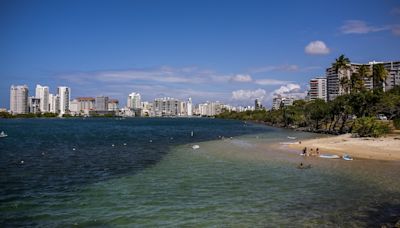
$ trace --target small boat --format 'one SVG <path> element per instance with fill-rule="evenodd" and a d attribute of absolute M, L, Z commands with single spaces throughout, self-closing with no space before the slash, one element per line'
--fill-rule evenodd
<path fill-rule="evenodd" d="M 196 150 L 194 149 L 199 149 L 201 147 L 198 145 L 194 145 L 193 144 L 192 149 Z"/>
<path fill-rule="evenodd" d="M 323 154 L 319 155 L 320 158 L 335 159 L 339 158 L 341 157 L 337 155 L 327 154 Z"/>
<path fill-rule="evenodd" d="M 353 159 L 350 155 L 346 154 L 342 156 L 343 159 L 347 161 L 352 161 Z"/>
<path fill-rule="evenodd" d="M 292 140 L 298 139 L 296 137 L 288 136 L 286 137 L 289 139 L 294 139 Z"/>
<path fill-rule="evenodd" d="M 0 138 L 3 138 L 9 136 L 5 133 L 3 132 L 5 131 L 1 131 L 0 134 Z"/>

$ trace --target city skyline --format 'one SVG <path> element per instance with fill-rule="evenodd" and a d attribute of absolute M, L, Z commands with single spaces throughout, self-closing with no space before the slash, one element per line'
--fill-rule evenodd
<path fill-rule="evenodd" d="M 271 105 L 273 94 L 283 94 L 292 93 L 296 96 L 305 96 L 309 79 L 325 75 L 325 70 L 342 52 L 354 62 L 365 63 L 372 61 L 396 61 L 400 59 L 400 4 L 395 1 L 376 2 L 372 1 L 353 1 L 345 4 L 341 1 L 330 4 L 322 2 L 289 3 L 264 3 L 258 0 L 251 3 L 223 1 L 216 3 L 210 1 L 192 2 L 129 2 L 121 1 L 116 4 L 107 1 L 63 2 L 54 3 L 50 1 L 22 2 L 3 1 L 0 5 L 0 31 L 5 35 L 0 42 L 0 75 L 2 82 L 0 86 L 0 107 L 9 108 L 9 86 L 27 84 L 30 89 L 39 84 L 49 86 L 53 93 L 56 86 L 63 85 L 73 88 L 73 97 L 103 95 L 119 99 L 122 107 L 126 105 L 126 95 L 133 91 L 139 92 L 145 101 L 159 97 L 192 98 L 194 103 L 215 100 L 235 105 L 252 105 L 255 98 L 261 98 L 263 104 Z"/>

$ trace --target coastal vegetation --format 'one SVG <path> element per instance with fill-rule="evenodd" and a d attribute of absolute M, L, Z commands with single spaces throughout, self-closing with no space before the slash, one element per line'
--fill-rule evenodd
<path fill-rule="evenodd" d="M 381 64 L 377 64 L 372 67 L 372 72 L 367 65 L 360 66 L 358 72 L 351 75 L 350 78 L 344 77 L 339 81 L 345 93 L 331 101 L 326 102 L 320 99 L 310 101 L 300 100 L 295 100 L 291 106 L 282 106 L 276 110 L 260 110 L 241 112 L 225 111 L 218 115 L 217 118 L 246 120 L 261 122 L 265 123 L 269 125 L 323 133 L 336 134 L 355 133 L 362 137 L 367 136 L 378 137 L 388 133 L 392 127 L 400 130 L 400 86 L 397 86 L 390 90 L 385 92 L 382 89 L 388 73 Z M 333 64 L 334 69 L 338 73 L 349 68 L 350 60 L 342 54 Z M 365 87 L 365 80 L 373 79 L 374 85 L 374 89 L 370 90 Z M 382 115 L 387 116 L 387 120 L 380 120 L 377 116 Z"/>

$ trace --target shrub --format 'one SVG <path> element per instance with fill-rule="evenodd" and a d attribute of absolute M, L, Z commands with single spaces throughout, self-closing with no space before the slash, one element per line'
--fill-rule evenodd
<path fill-rule="evenodd" d="M 388 124 L 383 122 L 379 121 L 372 117 L 363 117 L 356 120 L 355 125 L 353 129 L 353 133 L 357 133 L 360 137 L 380 137 L 388 133 L 389 133 L 390 129 Z"/>
<path fill-rule="evenodd" d="M 396 129 L 400 129 L 400 118 L 397 118 L 393 120 L 393 124 Z"/>

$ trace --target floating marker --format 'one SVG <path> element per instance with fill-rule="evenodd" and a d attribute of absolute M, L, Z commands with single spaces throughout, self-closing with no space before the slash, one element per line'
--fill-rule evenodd
<path fill-rule="evenodd" d="M 24 161 L 22 160 L 19 162 L 22 164 L 24 164 Z"/>

